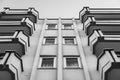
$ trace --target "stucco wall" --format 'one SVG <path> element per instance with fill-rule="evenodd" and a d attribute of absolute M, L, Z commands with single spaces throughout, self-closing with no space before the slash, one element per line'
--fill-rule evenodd
<path fill-rule="evenodd" d="M 58 54 L 57 51 L 58 48 L 57 45 L 43 45 L 41 51 L 41 55 L 57 55 Z"/>
<path fill-rule="evenodd" d="M 77 45 L 63 45 L 63 55 L 79 55 Z"/>
<path fill-rule="evenodd" d="M 46 36 L 56 36 L 57 38 L 57 31 L 59 30 L 46 30 L 45 35 Z"/>
<path fill-rule="evenodd" d="M 38 76 L 37 76 L 35 80 L 57 80 L 57 73 L 56 69 L 39 69 L 41 70 L 37 70 L 37 75 L 40 75 Z"/>
<path fill-rule="evenodd" d="M 83 69 L 64 69 L 63 73 L 64 77 L 63 75 L 63 80 L 85 80 Z"/>
<path fill-rule="evenodd" d="M 74 30 L 62 30 L 62 35 L 65 36 L 75 36 L 75 34 Z"/>

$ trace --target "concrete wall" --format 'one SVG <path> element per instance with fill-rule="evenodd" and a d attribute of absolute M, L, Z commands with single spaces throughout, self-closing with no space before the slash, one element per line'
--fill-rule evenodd
<path fill-rule="evenodd" d="M 63 55 L 79 55 L 77 46 L 75 45 L 63 45 Z"/>
<path fill-rule="evenodd" d="M 72 21 L 72 17 L 71 20 L 66 20 L 68 19 L 64 20 L 62 18 L 62 22 L 63 24 L 66 23 L 74 23 Z"/>
<path fill-rule="evenodd" d="M 57 24 L 58 22 L 58 20 L 47 20 L 47 24 Z"/>
<path fill-rule="evenodd" d="M 63 75 L 63 80 L 85 80 L 83 69 L 64 69 L 63 73 L 64 77 Z"/>
<path fill-rule="evenodd" d="M 46 30 L 44 37 L 45 36 L 56 36 L 57 38 L 57 34 L 58 32 L 57 31 L 59 30 Z"/>
<path fill-rule="evenodd" d="M 57 45 L 43 45 L 41 51 L 41 55 L 57 55 L 57 49 L 58 49 Z"/>
<path fill-rule="evenodd" d="M 62 36 L 75 36 L 75 34 L 74 30 L 62 30 Z"/>
<path fill-rule="evenodd" d="M 37 76 L 35 80 L 57 80 L 57 73 L 56 69 L 41 69 L 37 70 L 37 75 L 40 75 L 38 76 Z"/>

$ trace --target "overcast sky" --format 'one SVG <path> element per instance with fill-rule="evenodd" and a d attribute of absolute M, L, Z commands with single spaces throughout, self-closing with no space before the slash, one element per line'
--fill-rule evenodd
<path fill-rule="evenodd" d="M 41 18 L 47 18 L 45 17 L 52 18 L 56 18 L 60 17 L 69 18 L 74 17 L 78 18 L 79 16 L 79 11 L 84 7 L 82 6 L 97 7 L 116 7 L 120 8 L 120 0 L 0 0 L 0 8 L 5 7 L 18 8 L 22 8 L 35 7 L 39 12 Z"/>

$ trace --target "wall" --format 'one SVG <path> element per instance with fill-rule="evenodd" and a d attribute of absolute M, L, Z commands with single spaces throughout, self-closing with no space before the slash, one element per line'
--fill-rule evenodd
<path fill-rule="evenodd" d="M 41 70 L 37 70 L 37 75 L 40 75 L 38 76 L 37 76 L 35 80 L 57 80 L 57 73 L 56 69 L 39 69 Z"/>

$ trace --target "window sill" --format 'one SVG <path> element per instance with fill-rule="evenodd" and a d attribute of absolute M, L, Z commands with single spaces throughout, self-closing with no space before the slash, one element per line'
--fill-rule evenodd
<path fill-rule="evenodd" d="M 53 67 L 54 68 L 44 68 L 40 67 L 42 68 L 36 68 L 39 69 L 58 69 Z"/>
<path fill-rule="evenodd" d="M 65 45 L 78 45 L 76 44 L 62 44 Z"/>
<path fill-rule="evenodd" d="M 47 30 L 59 30 L 57 29 L 44 29 Z"/>
<path fill-rule="evenodd" d="M 75 30 L 73 29 L 61 29 L 64 30 Z"/>
<path fill-rule="evenodd" d="M 84 68 L 76 67 L 66 67 L 63 69 L 82 69 Z"/>
<path fill-rule="evenodd" d="M 41 44 L 44 45 L 58 45 L 56 44 Z"/>

